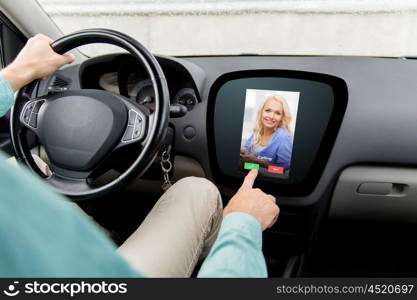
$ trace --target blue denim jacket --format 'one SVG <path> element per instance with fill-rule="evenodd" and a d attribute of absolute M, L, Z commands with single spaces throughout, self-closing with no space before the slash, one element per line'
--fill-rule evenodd
<path fill-rule="evenodd" d="M 252 150 L 251 144 L 253 139 L 253 135 L 248 139 L 244 146 L 248 153 L 270 164 L 282 167 L 286 170 L 288 170 L 290 166 L 291 156 L 293 143 L 292 138 L 289 132 L 283 128 L 279 128 L 272 136 L 267 146 L 258 152 Z"/>

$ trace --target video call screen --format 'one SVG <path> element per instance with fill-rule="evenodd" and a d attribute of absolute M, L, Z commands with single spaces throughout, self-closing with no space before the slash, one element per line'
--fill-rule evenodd
<path fill-rule="evenodd" d="M 252 89 L 246 89 L 245 103 L 240 152 L 240 171 L 248 172 L 253 169 L 257 169 L 259 176 L 274 178 L 288 178 L 291 167 L 291 161 L 300 93 L 295 91 L 270 90 Z"/>

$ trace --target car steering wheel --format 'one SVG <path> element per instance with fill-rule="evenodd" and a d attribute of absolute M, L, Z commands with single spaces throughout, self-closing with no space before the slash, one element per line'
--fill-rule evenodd
<path fill-rule="evenodd" d="M 102 196 L 122 186 L 129 179 L 144 173 L 156 156 L 167 130 L 169 110 L 169 94 L 167 84 L 162 69 L 153 55 L 142 45 L 134 39 L 120 32 L 104 29 L 89 29 L 67 35 L 55 41 L 51 46 L 57 53 L 62 54 L 77 47 L 93 43 L 104 43 L 118 46 L 126 50 L 141 62 L 147 72 L 155 93 L 155 110 L 151 112 L 144 106 L 135 103 L 123 96 L 101 90 L 88 89 L 72 90 L 47 95 L 37 98 L 33 98 L 25 92 L 28 86 L 20 90 L 11 113 L 11 137 L 17 159 L 44 178 L 59 192 L 70 197 L 75 201 Z M 141 150 L 132 164 L 114 180 L 100 187 L 94 187 L 88 182 L 92 174 L 116 149 L 135 143 Z M 26 138 L 27 131 L 33 132 L 39 139 L 45 148 L 53 174 L 47 178 L 39 169 L 33 159 Z"/>

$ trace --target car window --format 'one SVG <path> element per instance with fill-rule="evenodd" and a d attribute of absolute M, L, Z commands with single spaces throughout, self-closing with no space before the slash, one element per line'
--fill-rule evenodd
<path fill-rule="evenodd" d="M 0 68 L 2 68 L 8 64 L 12 61 L 23 46 L 25 38 L 12 24 L 1 12 L 0 15 Z M 6 114 L 4 117 L 0 118 L 0 149 L 7 153 L 11 154 L 13 150 L 12 149 L 9 136 L 9 114 Z"/>
<path fill-rule="evenodd" d="M 123 0 L 116 1 L 104 0 L 74 0 L 70 1 L 50 0 L 37 0 L 64 33 L 69 33 L 81 29 L 103 27 L 119 30 L 133 36 L 154 53 L 158 54 L 179 56 L 198 55 L 231 55 L 248 54 L 271 55 L 356 55 L 397 57 L 406 56 L 417 56 L 417 0 L 399 0 L 395 1 L 381 0 L 255 0 Z M 115 50 L 100 46 L 93 46 L 82 50 L 89 55 L 101 54 Z"/>

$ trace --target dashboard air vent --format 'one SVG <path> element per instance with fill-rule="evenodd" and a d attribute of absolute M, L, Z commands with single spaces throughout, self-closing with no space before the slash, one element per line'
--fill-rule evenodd
<path fill-rule="evenodd" d="M 69 82 L 64 79 L 63 79 L 59 77 L 55 77 L 53 83 L 52 82 L 52 87 L 67 87 L 69 84 Z"/>
<path fill-rule="evenodd" d="M 30 97 L 31 97 L 34 90 L 36 86 L 37 82 L 38 81 L 34 81 L 32 82 L 26 86 L 25 91 L 26 94 Z"/>

